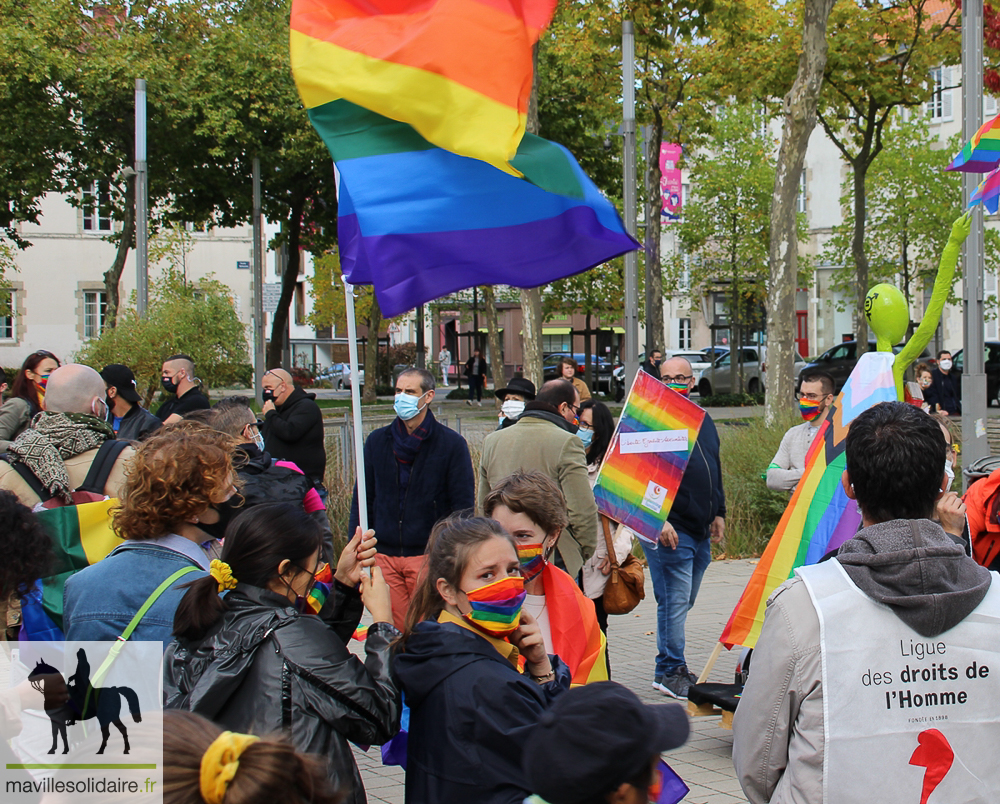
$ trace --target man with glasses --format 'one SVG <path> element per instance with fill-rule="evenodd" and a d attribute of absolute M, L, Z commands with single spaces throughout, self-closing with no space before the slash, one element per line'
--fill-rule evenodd
<path fill-rule="evenodd" d="M 558 484 L 566 500 L 569 525 L 558 541 L 555 563 L 574 578 L 578 576 L 585 560 L 593 554 L 597 541 L 597 507 L 590 484 L 584 447 L 578 436 L 580 397 L 576 387 L 562 379 L 555 379 L 544 383 L 533 401 L 527 402 L 515 425 L 490 433 L 484 441 L 479 474 L 479 510 L 492 489 L 508 476 L 518 471 L 540 471 Z"/>
<path fill-rule="evenodd" d="M 834 400 L 834 382 L 831 375 L 822 371 L 813 371 L 803 377 L 797 398 L 800 412 L 804 422 L 789 429 L 783 437 L 778 450 L 766 472 L 766 486 L 773 491 L 794 491 L 804 472 L 806 455 Z"/>
<path fill-rule="evenodd" d="M 656 546 L 642 544 L 648 565 L 657 607 L 657 651 L 653 683 L 653 688 L 678 699 L 687 699 L 689 686 L 698 679 L 688 670 L 684 653 L 686 617 L 695 600 L 703 576 L 711 560 L 711 543 L 720 543 L 724 537 L 725 499 L 722 484 L 719 437 L 712 418 L 706 413 L 698 437 L 692 450 L 673 504 Z M 660 379 L 672 390 L 687 398 L 695 382 L 690 362 L 682 357 L 672 357 L 660 364 Z"/>
<path fill-rule="evenodd" d="M 266 372 L 262 379 L 262 391 L 264 422 L 262 430 L 266 450 L 275 459 L 289 461 L 297 465 L 311 481 L 325 501 L 326 491 L 323 485 L 326 463 L 322 412 L 315 400 L 316 394 L 307 393 L 295 385 L 291 374 L 282 368 L 275 368 Z"/>

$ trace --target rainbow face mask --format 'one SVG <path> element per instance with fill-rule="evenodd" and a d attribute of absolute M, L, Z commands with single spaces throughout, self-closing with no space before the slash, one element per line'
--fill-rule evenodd
<path fill-rule="evenodd" d="M 799 408 L 802 418 L 807 422 L 813 422 L 820 414 L 820 402 L 806 399 L 799 399 Z"/>
<path fill-rule="evenodd" d="M 524 544 L 518 543 L 517 548 L 517 553 L 521 566 L 521 570 L 524 582 L 529 582 L 539 575 L 547 564 L 542 543 L 530 544 Z"/>
<path fill-rule="evenodd" d="M 492 637 L 504 638 L 519 627 L 521 608 L 526 595 L 522 577 L 512 575 L 465 593 L 472 609 L 462 616 L 479 630 Z"/>
<path fill-rule="evenodd" d="M 691 389 L 687 382 L 666 382 L 667 387 L 685 397 L 688 397 Z"/>

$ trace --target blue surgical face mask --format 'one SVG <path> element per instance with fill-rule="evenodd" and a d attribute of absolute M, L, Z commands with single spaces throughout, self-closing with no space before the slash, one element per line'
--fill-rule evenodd
<path fill-rule="evenodd" d="M 589 429 L 579 428 L 576 434 L 582 442 L 585 449 L 589 448 L 593 439 L 593 430 Z"/>
<path fill-rule="evenodd" d="M 418 415 L 423 408 L 419 405 L 419 401 L 425 394 L 417 397 L 404 393 L 397 393 L 394 398 L 394 410 L 399 418 L 404 421 L 408 421 Z"/>

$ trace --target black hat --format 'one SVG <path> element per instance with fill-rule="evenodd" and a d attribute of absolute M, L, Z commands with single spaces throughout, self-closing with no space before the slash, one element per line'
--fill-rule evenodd
<path fill-rule="evenodd" d="M 138 403 L 141 399 L 138 393 L 135 377 L 131 369 L 121 364 L 109 364 L 99 374 L 109 386 L 116 388 L 118 395 L 129 402 Z"/>
<path fill-rule="evenodd" d="M 524 744 L 522 764 L 527 788 L 551 804 L 572 804 L 593 799 L 596 793 L 609 792 L 649 768 L 653 757 L 666 750 L 678 747 L 686 741 L 690 728 L 688 715 L 679 704 L 645 705 L 633 692 L 614 682 L 598 682 L 572 689 L 561 695 L 541 717 Z"/>
<path fill-rule="evenodd" d="M 525 378 L 515 377 L 509 381 L 507 387 L 495 390 L 495 396 L 503 402 L 508 393 L 518 394 L 522 396 L 528 401 L 534 400 L 536 395 L 536 390 L 534 384 Z"/>

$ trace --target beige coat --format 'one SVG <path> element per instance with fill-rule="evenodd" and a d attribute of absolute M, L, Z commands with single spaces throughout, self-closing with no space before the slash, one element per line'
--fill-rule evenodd
<path fill-rule="evenodd" d="M 6 462 L 0 462 L 0 489 L 12 491 L 23 504 L 31 508 L 41 501 L 14 468 Z M 69 458 L 64 461 L 69 476 L 71 488 L 77 489 L 84 481 L 98 450 L 94 449 Z M 133 447 L 126 447 L 120 454 L 108 478 L 104 491 L 107 497 L 117 498 L 125 481 L 125 466 L 134 454 Z"/>
<path fill-rule="evenodd" d="M 558 550 L 571 577 L 576 578 L 586 560 L 594 553 L 597 541 L 597 508 L 588 478 L 585 452 L 580 438 L 546 417 L 556 418 L 554 414 L 530 411 L 524 414 L 515 425 L 489 434 L 484 441 L 479 472 L 477 509 L 482 512 L 486 496 L 503 479 L 518 470 L 542 472 L 554 480 L 560 487 L 566 499 L 569 525 L 559 539 Z"/>

